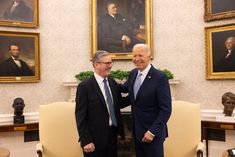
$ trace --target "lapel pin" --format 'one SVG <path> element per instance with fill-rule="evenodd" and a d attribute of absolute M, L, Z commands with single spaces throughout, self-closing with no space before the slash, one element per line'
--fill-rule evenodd
<path fill-rule="evenodd" d="M 152 76 L 148 76 L 149 80 L 151 77 Z"/>

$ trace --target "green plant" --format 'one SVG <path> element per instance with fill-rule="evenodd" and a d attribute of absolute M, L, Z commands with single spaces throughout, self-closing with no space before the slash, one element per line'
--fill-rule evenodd
<path fill-rule="evenodd" d="M 115 71 L 111 71 L 110 76 L 115 79 L 122 80 L 124 80 L 128 78 L 130 71 L 116 70 Z M 75 75 L 75 77 L 76 79 L 81 81 L 85 80 L 89 78 L 93 75 L 93 71 L 83 71 L 85 72 L 81 72 Z M 174 77 L 173 73 L 170 71 L 166 69 L 162 70 L 160 70 L 164 73 L 165 73 L 168 79 L 173 79 Z"/>
<path fill-rule="evenodd" d="M 85 72 L 80 72 L 80 73 L 75 75 L 75 77 L 76 79 L 81 81 L 85 80 L 89 78 L 93 75 L 93 71 L 83 71 Z"/>
<path fill-rule="evenodd" d="M 166 69 L 162 70 L 161 70 L 167 77 L 169 79 L 173 79 L 174 78 L 174 74 L 170 71 Z"/>
<path fill-rule="evenodd" d="M 114 70 L 116 71 L 111 71 L 110 76 L 115 79 L 123 80 L 128 78 L 130 72 L 128 71 L 118 70 Z M 78 80 L 82 81 L 89 78 L 93 75 L 93 71 L 83 71 L 85 72 L 80 72 L 80 73 L 75 75 L 75 78 Z"/>
<path fill-rule="evenodd" d="M 111 72 L 110 76 L 116 79 L 123 80 L 128 78 L 130 71 L 127 71 L 117 70 L 115 71 L 111 71 Z"/>

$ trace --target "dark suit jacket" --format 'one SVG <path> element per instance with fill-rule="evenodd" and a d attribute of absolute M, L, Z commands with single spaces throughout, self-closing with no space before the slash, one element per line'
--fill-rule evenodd
<path fill-rule="evenodd" d="M 123 35 L 127 35 L 130 39 L 131 37 L 132 42 L 134 42 L 133 35 L 133 31 L 130 24 L 128 23 L 127 19 L 120 15 L 121 14 L 116 14 L 115 18 L 112 17 L 108 14 L 107 14 L 102 17 L 101 18 L 98 24 L 98 36 L 99 40 L 98 49 L 102 49 L 111 52 L 123 52 L 123 45 L 122 40 L 121 40 Z M 130 51 L 130 49 L 127 50 Z"/>
<path fill-rule="evenodd" d="M 0 66 L 0 76 L 33 76 L 33 72 L 30 69 L 26 62 L 25 62 L 21 60 L 19 60 L 21 64 L 22 67 L 20 68 L 18 67 L 12 58 L 10 58 L 4 61 L 3 62 Z"/>
<path fill-rule="evenodd" d="M 132 112 L 134 124 L 134 133 L 138 141 L 142 141 L 145 132 L 148 130 L 156 136 L 155 139 L 165 139 L 168 135 L 167 128 L 166 124 L 171 114 L 171 97 L 168 79 L 163 73 L 151 66 L 151 67 L 136 96 L 136 101 L 134 98 L 134 92 L 133 88 L 135 80 L 138 70 L 136 69 L 132 70 L 127 81 L 123 87 L 123 91 L 126 91 L 128 88 L 130 101 L 132 106 Z"/>
<path fill-rule="evenodd" d="M 215 72 L 234 72 L 235 70 L 235 48 L 233 51 L 232 49 L 231 55 L 229 57 L 225 58 L 228 52 L 229 51 L 226 51 L 222 58 L 219 61 L 217 65 L 214 65 L 213 70 Z"/>
<path fill-rule="evenodd" d="M 4 13 L 4 18 L 6 19 L 15 20 L 24 21 L 33 22 L 33 13 L 31 9 L 27 6 L 26 5 L 24 1 L 22 0 L 21 0 L 18 5 L 13 12 L 11 12 L 11 8 L 12 6 L 7 9 Z"/>
<path fill-rule="evenodd" d="M 97 82 L 94 76 L 82 82 L 78 86 L 76 96 L 76 108 L 75 112 L 77 125 L 78 130 L 82 147 L 92 142 L 95 144 L 96 149 L 103 148 L 108 145 L 108 141 L 109 119 L 109 114 L 106 105 L 105 100 Z M 113 98 L 115 114 L 116 115 L 118 132 L 121 137 L 124 138 L 124 133 L 122 121 L 121 122 L 120 108 L 122 101 L 121 94 L 118 87 L 116 82 L 112 79 L 108 77 L 109 86 L 110 86 Z"/>

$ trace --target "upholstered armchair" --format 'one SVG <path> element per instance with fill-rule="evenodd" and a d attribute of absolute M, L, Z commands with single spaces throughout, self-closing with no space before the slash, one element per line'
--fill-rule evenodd
<path fill-rule="evenodd" d="M 164 144 L 165 157 L 203 157 L 203 149 L 204 145 L 201 141 L 201 127 L 200 110 L 200 106 L 201 105 L 192 103 L 181 101 L 173 101 L 172 106 L 172 114 L 168 122 L 168 128 L 169 136 L 166 140 Z"/>
<path fill-rule="evenodd" d="M 39 157 L 83 157 L 82 150 L 78 141 L 79 137 L 77 132 L 75 118 L 75 105 L 74 103 L 66 102 L 58 102 L 46 105 L 41 105 L 39 108 L 39 131 L 40 143 L 37 144 L 37 152 Z"/>

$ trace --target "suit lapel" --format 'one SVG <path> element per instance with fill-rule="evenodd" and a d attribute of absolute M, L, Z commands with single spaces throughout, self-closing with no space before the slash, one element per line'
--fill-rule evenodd
<path fill-rule="evenodd" d="M 9 58 L 9 62 L 11 66 L 15 69 L 20 69 L 16 64 L 12 58 Z"/>
<path fill-rule="evenodd" d="M 94 76 L 91 77 L 92 81 L 92 87 L 94 87 L 95 92 L 98 96 L 102 103 L 105 108 L 107 109 L 104 97 L 100 88 Z"/>
<path fill-rule="evenodd" d="M 136 96 L 136 99 L 138 99 L 139 95 L 141 95 L 148 86 L 149 83 L 151 82 L 152 78 L 153 67 L 151 65 L 151 67 L 143 82 L 140 87 L 138 92 Z"/>

